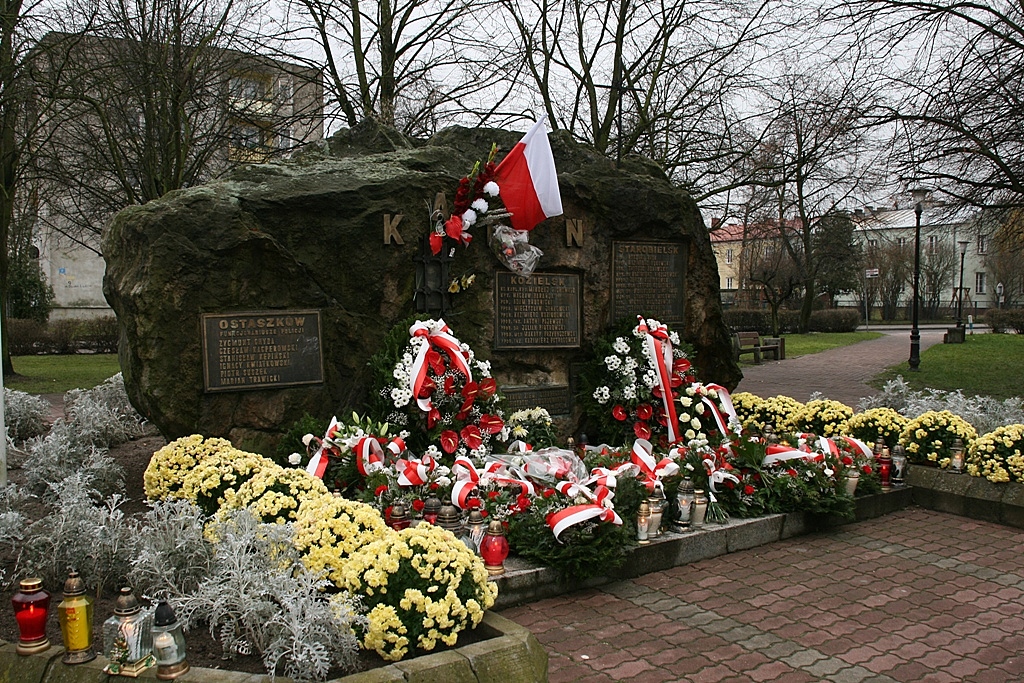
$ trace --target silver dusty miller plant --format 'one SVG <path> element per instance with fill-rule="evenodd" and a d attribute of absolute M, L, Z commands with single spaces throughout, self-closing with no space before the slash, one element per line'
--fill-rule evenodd
<path fill-rule="evenodd" d="M 879 393 L 861 400 L 858 404 L 858 410 L 880 407 L 889 407 L 910 418 L 914 418 L 925 412 L 947 410 L 967 420 L 982 435 L 1004 425 L 1024 423 L 1024 399 L 1012 398 L 1001 401 L 993 398 L 979 395 L 967 397 L 959 390 L 950 392 L 936 389 L 914 390 L 905 382 L 901 375 L 893 380 L 887 381 Z"/>
<path fill-rule="evenodd" d="M 353 627 L 361 622 L 355 601 L 343 593 L 329 598 L 321 591 L 327 584 L 309 573 L 302 564 L 292 542 L 291 526 L 259 523 L 246 509 L 231 514 L 214 527 L 215 553 L 211 570 L 195 591 L 170 602 L 187 629 L 205 623 L 212 637 L 219 639 L 226 654 L 246 654 L 252 648 L 259 653 L 270 677 L 283 674 L 297 680 L 324 680 L 332 667 L 351 668 L 356 659 L 358 644 Z"/>
<path fill-rule="evenodd" d="M 4 388 L 4 420 L 10 439 L 16 443 L 45 433 L 46 429 L 45 420 L 49 411 L 49 402 L 42 398 L 25 392 Z"/>
<path fill-rule="evenodd" d="M 123 490 L 124 484 L 122 470 L 109 455 L 108 449 L 90 442 L 75 424 L 58 419 L 45 436 L 30 439 L 24 445 L 25 458 L 22 465 L 25 472 L 25 485 L 31 492 L 44 498 L 51 497 L 58 490 L 52 486 L 81 473 L 87 478 L 90 486 L 102 495 L 108 495 Z"/>
<path fill-rule="evenodd" d="M 154 600 L 169 600 L 197 590 L 201 582 L 210 572 L 213 560 L 213 546 L 203 538 L 203 528 L 209 520 L 196 505 L 188 500 L 156 501 L 141 520 L 141 527 L 129 576 L 129 583 L 141 593 Z"/>
<path fill-rule="evenodd" d="M 96 594 L 116 591 L 124 582 L 130 569 L 139 533 L 139 524 L 120 509 L 125 499 L 117 493 L 103 500 L 87 473 L 80 472 L 50 485 L 52 495 L 45 499 L 51 501 L 50 512 L 30 526 L 25 535 L 25 563 L 28 569 L 41 576 L 47 585 L 61 585 L 71 568 L 77 569 Z"/>
<path fill-rule="evenodd" d="M 68 421 L 73 424 L 83 439 L 94 445 L 108 447 L 124 443 L 141 435 L 144 428 L 144 420 L 130 404 L 125 388 L 122 374 L 118 373 L 90 390 L 73 390 L 66 392 L 64 399 L 65 411 Z"/>

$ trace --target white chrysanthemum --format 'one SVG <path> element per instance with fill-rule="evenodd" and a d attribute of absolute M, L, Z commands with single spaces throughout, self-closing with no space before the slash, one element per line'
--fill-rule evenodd
<path fill-rule="evenodd" d="M 480 214 L 486 213 L 489 207 L 487 201 L 481 197 L 482 198 L 478 198 L 471 203 L 471 208 Z"/>
<path fill-rule="evenodd" d="M 472 226 L 476 222 L 477 218 L 477 213 L 472 209 L 467 209 L 462 215 L 463 227 L 468 228 Z"/>
<path fill-rule="evenodd" d="M 397 387 L 391 390 L 391 397 L 396 407 L 403 407 L 408 404 L 412 396 L 412 392 L 407 389 Z"/>
<path fill-rule="evenodd" d="M 489 196 L 494 197 L 498 196 L 500 192 L 499 186 L 495 182 L 491 181 L 484 185 L 483 192 Z"/>
<path fill-rule="evenodd" d="M 604 362 L 609 371 L 616 371 L 622 364 L 622 360 L 618 356 L 614 355 L 610 355 L 605 358 Z"/>
<path fill-rule="evenodd" d="M 653 370 L 649 370 L 644 373 L 643 380 L 644 384 L 649 388 L 653 388 L 657 383 L 657 375 Z"/>
<path fill-rule="evenodd" d="M 624 362 L 623 366 L 626 372 L 632 371 L 636 369 L 638 365 L 635 359 L 631 357 L 627 357 Z"/>
<path fill-rule="evenodd" d="M 636 398 L 636 391 L 634 386 L 630 385 L 623 388 L 622 395 L 625 400 L 632 400 Z"/>
<path fill-rule="evenodd" d="M 671 331 L 669 335 L 670 341 L 674 346 L 680 344 L 680 337 L 676 331 Z"/>
<path fill-rule="evenodd" d="M 622 337 L 618 337 L 614 343 L 613 348 L 617 353 L 622 354 L 626 354 L 630 351 L 630 347 L 626 340 Z"/>
<path fill-rule="evenodd" d="M 491 369 L 491 365 L 490 361 L 478 361 L 476 364 L 476 368 L 482 373 L 486 376 L 490 376 Z"/>
<path fill-rule="evenodd" d="M 600 386 L 593 392 L 593 397 L 597 400 L 599 404 L 605 404 L 610 398 L 610 389 L 606 386 Z"/>

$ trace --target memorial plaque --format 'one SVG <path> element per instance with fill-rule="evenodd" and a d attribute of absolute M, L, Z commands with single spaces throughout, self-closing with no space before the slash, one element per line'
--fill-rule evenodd
<path fill-rule="evenodd" d="M 502 386 L 500 389 L 506 400 L 507 409 L 506 416 L 516 411 L 538 407 L 544 408 L 553 416 L 562 416 L 572 414 L 572 398 L 569 385 L 539 385 L 537 386 Z"/>
<path fill-rule="evenodd" d="M 276 388 L 319 383 L 323 383 L 323 368 L 319 311 L 267 311 L 225 314 L 202 314 L 202 329 L 204 372 L 204 387 L 207 392 L 216 392 Z"/>
<path fill-rule="evenodd" d="M 535 273 L 529 278 L 509 272 L 498 272 L 495 277 L 494 310 L 494 349 L 507 349 L 580 348 L 582 335 L 580 275 L 568 273 Z"/>
<path fill-rule="evenodd" d="M 685 301 L 684 297 L 687 251 L 686 242 L 624 241 L 614 241 L 612 247 L 612 301 L 613 321 L 642 315 L 670 324 L 680 324 L 684 323 Z"/>

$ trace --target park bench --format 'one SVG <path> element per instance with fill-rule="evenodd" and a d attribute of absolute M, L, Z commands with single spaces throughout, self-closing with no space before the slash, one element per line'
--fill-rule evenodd
<path fill-rule="evenodd" d="M 734 336 L 734 351 L 737 362 L 743 354 L 753 354 L 754 364 L 761 364 L 763 356 L 769 354 L 776 360 L 781 360 L 785 358 L 785 342 L 784 338 L 761 337 L 758 332 L 736 332 Z"/>

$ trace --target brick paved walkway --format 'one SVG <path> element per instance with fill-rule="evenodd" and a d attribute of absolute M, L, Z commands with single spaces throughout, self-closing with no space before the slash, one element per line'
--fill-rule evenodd
<path fill-rule="evenodd" d="M 819 391 L 827 397 L 855 407 L 860 399 L 877 392 L 865 383 L 885 368 L 907 360 L 910 352 L 909 330 L 887 332 L 881 338 L 823 352 L 779 361 L 767 361 L 759 366 L 743 366 L 744 377 L 736 390 L 750 392 L 763 397 L 783 394 L 806 402 L 811 393 Z M 941 343 L 944 329 L 921 329 L 921 351 L 936 343 Z"/>
<path fill-rule="evenodd" d="M 550 654 L 550 682 L 665 681 L 723 682 L 774 681 L 778 683 L 892 681 L 1000 683 L 1024 681 L 1024 568 L 1020 561 L 1024 547 L 1024 531 L 915 508 L 891 515 L 716 558 L 635 579 L 502 611 L 503 615 L 531 629 Z"/>

